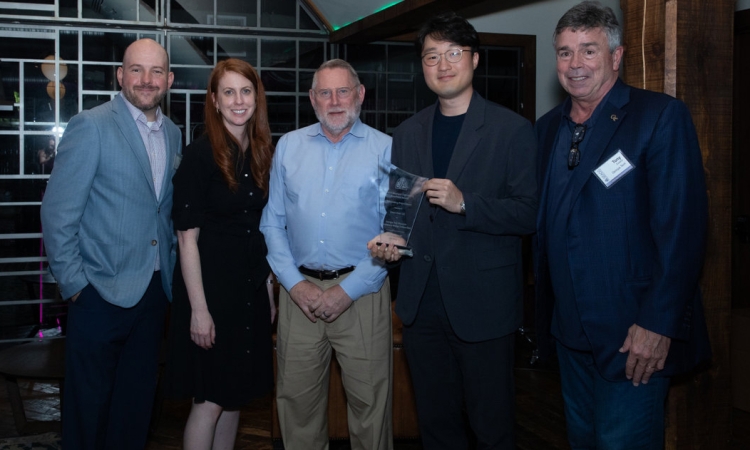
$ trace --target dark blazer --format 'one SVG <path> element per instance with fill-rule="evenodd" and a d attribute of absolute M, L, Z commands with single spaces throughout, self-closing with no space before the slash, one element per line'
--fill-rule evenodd
<path fill-rule="evenodd" d="M 460 132 L 446 175 L 463 192 L 467 215 L 454 214 L 430 205 L 426 199 L 422 202 L 409 242 L 414 251 L 414 257 L 402 259 L 396 311 L 406 326 L 414 322 L 433 262 L 436 267 L 445 308 L 455 333 L 463 340 L 474 342 L 501 337 L 513 332 L 520 326 L 522 318 L 523 277 L 520 236 L 533 232 L 537 208 L 537 189 L 535 175 L 536 148 L 531 124 L 525 119 L 505 108 L 486 100 L 474 93 Z M 402 123 L 393 133 L 392 162 L 406 171 L 429 178 L 433 177 L 432 132 L 436 103 Z"/>
<path fill-rule="evenodd" d="M 550 157 L 561 121 L 563 108 L 570 108 L 569 99 L 539 119 L 535 128 L 539 144 L 538 175 L 541 195 L 535 246 L 535 256 L 538 332 L 541 352 L 546 353 L 554 298 L 548 273 L 547 240 L 562 239 L 567 243 L 568 258 L 578 311 L 562 311 L 562 314 L 578 314 L 601 374 L 609 380 L 624 380 L 627 355 L 618 352 L 632 324 L 672 338 L 665 369 L 655 376 L 668 376 L 689 370 L 710 354 L 699 286 L 706 240 L 707 200 L 701 154 L 695 130 L 687 106 L 668 95 L 633 88 L 618 80 L 607 97 L 588 142 L 579 166 L 573 170 L 589 175 L 573 178 L 569 187 L 573 192 L 565 235 L 546 236 L 547 186 Z M 607 189 L 592 172 L 620 149 L 636 168 Z"/>

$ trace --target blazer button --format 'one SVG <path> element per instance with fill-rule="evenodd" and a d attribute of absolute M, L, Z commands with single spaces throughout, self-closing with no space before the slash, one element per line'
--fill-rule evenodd
<path fill-rule="evenodd" d="M 156 246 L 157 244 L 157 240 L 152 240 L 151 243 L 152 246 Z"/>
<path fill-rule="evenodd" d="M 424 255 L 424 257 L 423 257 L 426 262 L 430 262 L 432 261 L 432 257 L 429 255 Z"/>

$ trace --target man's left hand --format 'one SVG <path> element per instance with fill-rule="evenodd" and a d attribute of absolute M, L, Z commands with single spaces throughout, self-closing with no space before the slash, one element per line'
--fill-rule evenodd
<path fill-rule="evenodd" d="M 635 324 L 628 329 L 628 334 L 623 345 L 619 350 L 622 353 L 629 352 L 625 369 L 627 378 L 632 381 L 634 386 L 638 386 L 642 382 L 646 385 L 650 378 L 654 373 L 663 369 L 668 353 L 671 342 L 671 338 L 650 331 Z"/>
<path fill-rule="evenodd" d="M 446 210 L 453 213 L 461 213 L 461 204 L 464 199 L 462 193 L 450 179 L 444 179 L 434 178 L 426 181 L 422 188 L 430 203 L 434 205 L 440 206 Z"/>
<path fill-rule="evenodd" d="M 310 308 L 314 315 L 329 324 L 335 320 L 352 305 L 353 301 L 339 285 L 337 285 L 325 290 Z"/>

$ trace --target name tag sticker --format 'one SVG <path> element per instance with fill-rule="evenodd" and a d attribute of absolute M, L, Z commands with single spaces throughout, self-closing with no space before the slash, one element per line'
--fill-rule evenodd
<path fill-rule="evenodd" d="M 608 189 L 628 173 L 636 167 L 627 159 L 620 148 L 618 151 L 610 158 L 596 169 L 595 168 L 594 173 L 604 186 Z"/>

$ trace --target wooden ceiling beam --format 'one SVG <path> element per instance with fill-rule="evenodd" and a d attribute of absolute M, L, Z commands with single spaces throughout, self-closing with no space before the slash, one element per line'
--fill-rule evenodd
<path fill-rule="evenodd" d="M 330 43 L 356 43 L 360 44 L 383 40 L 418 30 L 424 21 L 436 14 L 450 10 L 459 10 L 487 0 L 404 0 L 404 1 L 384 10 L 357 21 L 330 33 Z"/>

